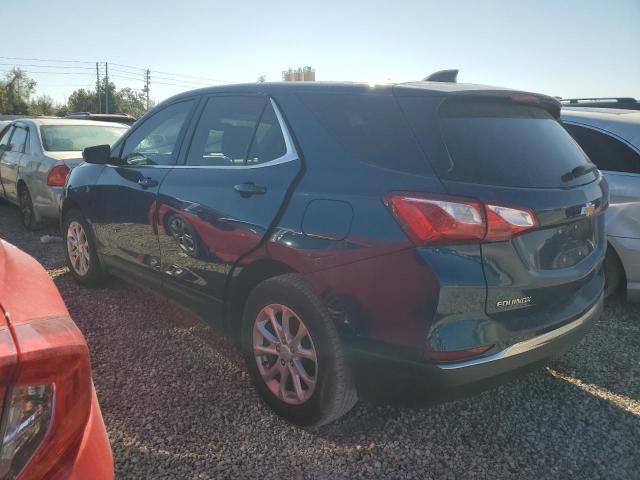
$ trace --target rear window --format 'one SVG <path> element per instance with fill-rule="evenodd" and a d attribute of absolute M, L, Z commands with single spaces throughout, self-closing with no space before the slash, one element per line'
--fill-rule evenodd
<path fill-rule="evenodd" d="M 410 130 L 407 122 L 393 96 L 378 94 L 306 94 L 301 96 L 302 100 L 324 126 L 331 131 L 350 157 L 359 161 L 394 170 L 425 174 L 432 173 L 420 148 Z"/>
<path fill-rule="evenodd" d="M 43 146 L 46 151 L 81 151 L 87 147 L 107 144 L 111 145 L 123 134 L 126 129 L 125 127 L 96 126 L 90 125 L 47 125 L 40 128 Z"/>
<path fill-rule="evenodd" d="M 444 102 L 438 111 L 440 131 L 448 153 L 448 158 L 433 165 L 440 179 L 490 185 L 517 187 L 542 188 L 564 187 L 584 184 L 594 180 L 597 174 L 589 173 L 569 179 L 562 180 L 563 176 L 578 166 L 591 164 L 584 153 L 562 126 L 549 112 L 540 107 L 481 99 L 451 99 Z M 408 111 L 408 118 L 415 122 L 420 117 L 415 110 L 421 108 L 419 98 L 404 106 Z M 420 136 L 420 125 L 413 126 L 416 133 Z"/>

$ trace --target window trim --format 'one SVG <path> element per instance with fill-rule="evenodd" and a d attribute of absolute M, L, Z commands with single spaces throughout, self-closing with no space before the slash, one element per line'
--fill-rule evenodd
<path fill-rule="evenodd" d="M 584 128 L 588 129 L 593 131 L 610 137 L 618 141 L 624 145 L 639 156 L 640 156 L 640 150 L 638 149 L 623 138 L 607 130 L 571 120 L 561 120 L 561 123 Z M 628 172 L 622 172 L 614 170 L 599 169 L 600 171 L 609 173 L 627 175 L 640 175 L 640 173 Z M 577 141 L 572 135 L 573 140 L 582 148 Z"/>
<path fill-rule="evenodd" d="M 30 154 L 30 149 L 28 149 L 29 144 L 30 140 L 30 132 L 28 126 L 21 122 L 17 122 L 13 124 L 13 130 L 10 136 L 8 145 L 14 145 L 11 143 L 17 129 L 23 129 L 26 133 L 25 139 L 22 147 L 21 151 L 12 150 L 8 150 L 9 153 L 26 154 Z"/>
<path fill-rule="evenodd" d="M 190 96 L 162 105 L 158 105 L 157 111 L 151 111 L 149 115 L 145 114 L 142 118 L 146 118 L 143 122 L 136 121 L 134 128 L 127 129 L 126 133 L 115 142 L 111 153 L 112 155 L 111 160 L 117 159 L 120 163 L 114 163 L 110 162 L 105 165 L 120 168 L 161 168 L 163 169 L 176 167 L 179 160 L 185 137 L 191 127 L 192 118 L 194 113 L 198 108 L 201 100 L 199 96 Z M 175 148 L 172 153 L 171 162 L 164 165 L 133 165 L 122 162 L 122 153 L 127 142 L 133 134 L 137 131 L 150 119 L 175 105 L 189 102 L 194 102 L 187 114 L 187 117 L 179 132 L 176 142 Z"/>
<path fill-rule="evenodd" d="M 267 96 L 268 100 L 271 104 L 274 111 L 284 138 L 286 150 L 285 154 L 277 158 L 267 162 L 250 165 L 236 165 L 222 166 L 200 165 L 190 165 L 182 164 L 172 165 L 172 168 L 189 169 L 206 169 L 229 170 L 242 170 L 262 168 L 298 160 L 299 156 L 297 152 L 293 138 L 287 126 L 283 116 L 275 100 L 271 96 Z M 236 95 L 231 94 L 223 96 L 247 96 L 245 95 Z M 193 126 L 193 131 L 197 128 L 197 124 Z"/>

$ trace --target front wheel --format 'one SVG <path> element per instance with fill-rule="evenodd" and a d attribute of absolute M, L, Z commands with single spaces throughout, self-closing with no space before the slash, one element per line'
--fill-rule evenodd
<path fill-rule="evenodd" d="M 269 279 L 259 284 L 249 296 L 244 311 L 242 329 L 243 350 L 248 369 L 256 389 L 266 403 L 278 414 L 298 426 L 315 427 L 331 422 L 348 412 L 357 403 L 357 395 L 338 334 L 322 301 L 306 284 L 299 275 L 287 274 Z"/>
<path fill-rule="evenodd" d="M 79 283 L 86 286 L 94 286 L 100 284 L 104 279 L 104 274 L 101 268 L 89 226 L 80 211 L 74 208 L 67 213 L 64 220 L 63 227 L 65 256 L 70 272 Z"/>

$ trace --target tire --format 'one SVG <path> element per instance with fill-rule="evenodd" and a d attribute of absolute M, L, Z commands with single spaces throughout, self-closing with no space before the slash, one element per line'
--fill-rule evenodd
<path fill-rule="evenodd" d="M 624 282 L 625 280 L 625 276 L 624 269 L 618 255 L 617 254 L 611 245 L 609 245 L 606 254 L 604 262 L 605 282 L 604 297 L 608 298 L 618 291 Z"/>
<path fill-rule="evenodd" d="M 100 265 L 91 230 L 79 209 L 73 208 L 66 213 L 63 224 L 63 243 L 65 256 L 67 264 L 71 273 L 77 282 L 85 286 L 97 286 L 103 283 L 106 277 Z M 73 254 L 73 250 L 78 251 L 80 257 L 85 251 L 88 255 L 82 258 L 86 259 L 86 263 Z"/>
<path fill-rule="evenodd" d="M 26 229 L 30 231 L 34 231 L 38 229 L 38 223 L 37 225 L 33 204 L 28 187 L 22 185 L 19 189 L 19 206 L 21 214 L 21 219 L 23 224 Z"/>
<path fill-rule="evenodd" d="M 241 343 L 247 367 L 255 388 L 265 402 L 279 415 L 294 424 L 304 427 L 317 427 L 335 420 L 347 413 L 358 402 L 357 394 L 338 334 L 322 301 L 307 285 L 299 275 L 287 274 L 265 280 L 254 289 L 247 300 L 242 321 Z M 254 352 L 254 343 L 266 343 L 269 350 L 273 351 L 273 346 L 262 332 L 266 329 L 275 338 L 273 323 L 267 320 L 269 308 L 275 312 L 276 322 L 283 326 L 283 314 L 292 318 L 288 321 L 290 335 L 289 340 L 277 343 L 280 353 L 257 356 Z M 277 385 L 283 377 L 280 373 L 268 383 L 263 374 L 269 377 L 274 368 L 288 371 L 288 378 L 285 382 L 286 395 L 276 394 L 274 390 L 280 391 Z M 304 325 L 309 333 L 298 342 L 290 337 L 301 334 L 300 325 Z M 316 359 L 314 368 L 310 368 L 313 361 L 303 357 L 312 355 L 308 352 L 315 352 Z M 312 388 L 305 380 L 300 368 L 314 381 Z M 294 375 L 298 375 L 297 385 L 304 394 L 299 394 L 294 381 Z M 278 313 L 279 306 L 287 310 L 282 310 Z M 286 358 L 294 357 L 287 362 Z"/>

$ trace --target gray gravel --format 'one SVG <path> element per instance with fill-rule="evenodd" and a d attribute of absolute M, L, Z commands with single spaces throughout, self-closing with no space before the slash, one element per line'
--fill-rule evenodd
<path fill-rule="evenodd" d="M 0 236 L 29 252 L 45 264 L 56 282 L 75 320 L 86 336 L 92 352 L 94 379 L 115 456 L 117 479 L 162 478 L 180 479 L 233 478 L 412 478 L 623 479 L 640 478 L 640 307 L 617 298 L 608 303 L 605 314 L 588 337 L 561 358 L 522 379 L 468 399 L 420 410 L 359 404 L 347 417 L 312 434 L 293 427 L 273 415 L 259 400 L 250 385 L 240 357 L 225 340 L 188 312 L 146 291 L 115 281 L 103 288 L 90 290 L 77 286 L 63 265 L 61 243 L 40 244 L 38 235 L 26 232 L 18 224 L 17 209 L 0 205 Z"/>

